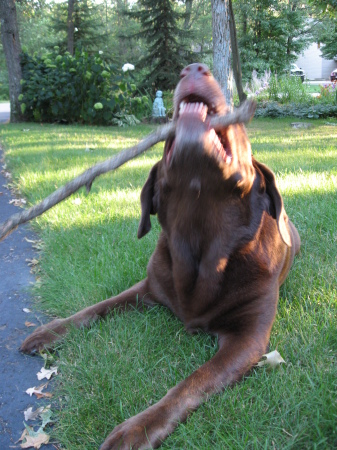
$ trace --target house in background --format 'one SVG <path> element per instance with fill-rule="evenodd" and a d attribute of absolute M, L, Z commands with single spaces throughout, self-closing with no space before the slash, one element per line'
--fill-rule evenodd
<path fill-rule="evenodd" d="M 319 43 L 312 43 L 302 54 L 295 62 L 297 66 L 304 70 L 306 75 L 306 78 L 310 80 L 330 80 L 330 74 L 333 70 L 337 68 L 337 58 L 330 60 L 324 59 L 322 56 Z"/>

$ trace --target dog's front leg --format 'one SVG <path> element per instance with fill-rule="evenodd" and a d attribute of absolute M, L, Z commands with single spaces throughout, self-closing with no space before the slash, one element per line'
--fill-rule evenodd
<path fill-rule="evenodd" d="M 159 402 L 121 424 L 116 427 L 101 446 L 100 450 L 121 450 L 157 448 L 162 442 L 177 426 L 181 422 L 185 421 L 189 413 L 196 409 L 209 395 L 219 392 L 225 387 L 239 380 L 260 358 L 267 348 L 271 325 L 267 328 L 264 326 L 254 330 L 250 326 L 242 333 L 219 336 L 219 350 L 212 359 L 207 362 L 186 379 L 170 390 Z"/>
<path fill-rule="evenodd" d="M 108 299 L 88 307 L 73 315 L 64 319 L 56 319 L 49 323 L 38 327 L 32 334 L 27 337 L 19 349 L 25 353 L 33 353 L 44 348 L 50 348 L 52 344 L 63 336 L 71 326 L 78 327 L 87 326 L 92 322 L 101 317 L 105 317 L 110 312 L 115 309 L 124 309 L 128 307 L 140 308 L 144 305 L 150 306 L 156 303 L 150 297 L 148 286 L 148 280 L 146 279 L 135 285 L 131 288 L 114 297 Z"/>

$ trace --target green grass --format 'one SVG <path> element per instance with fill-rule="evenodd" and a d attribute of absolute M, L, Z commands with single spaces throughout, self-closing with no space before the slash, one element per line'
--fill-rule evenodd
<path fill-rule="evenodd" d="M 291 119 L 277 120 L 256 120 L 249 126 L 248 131 L 256 158 L 270 166 L 275 172 L 288 214 L 299 230 L 302 241 L 302 250 L 281 290 L 277 317 L 272 331 L 271 349 L 277 348 L 287 363 L 278 370 L 256 369 L 242 382 L 214 397 L 201 407 L 164 442 L 162 449 L 331 449 L 337 447 L 337 329 L 336 325 L 337 213 L 337 127 L 326 125 L 326 121 L 314 121 L 308 130 L 290 128 Z M 52 437 L 68 449 L 96 449 L 115 425 L 157 401 L 173 386 L 211 357 L 216 351 L 216 341 L 205 334 L 189 336 L 179 321 L 162 306 L 151 310 L 112 315 L 111 319 L 99 322 L 88 329 L 72 330 L 58 349 L 60 373 L 55 390 L 56 406 L 59 410 Z M 38 306 L 52 315 L 63 317 L 125 289 L 145 276 L 147 262 L 154 248 L 159 231 L 156 219 L 152 219 L 153 230 L 139 242 L 136 235 L 140 214 L 139 193 L 151 167 L 161 156 L 163 146 L 159 146 L 121 168 L 96 180 L 89 195 L 82 191 L 34 221 L 33 226 L 43 241 L 36 292 Z M 6 161 L 14 177 L 14 183 L 32 205 L 91 165 L 133 144 L 153 129 L 148 126 L 125 129 L 26 124 L 1 126 L 0 139 L 6 151 Z M 76 196 L 82 200 L 80 205 L 73 203 Z M 86 144 L 94 150 L 86 153 Z"/>
<path fill-rule="evenodd" d="M 310 84 L 305 83 L 305 85 L 307 93 L 311 93 L 309 94 L 316 93 L 320 93 L 320 85 L 316 85 Z M 323 81 L 322 84 L 323 86 Z"/>

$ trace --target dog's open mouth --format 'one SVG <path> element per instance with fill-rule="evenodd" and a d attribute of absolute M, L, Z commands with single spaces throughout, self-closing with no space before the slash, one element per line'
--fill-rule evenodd
<path fill-rule="evenodd" d="M 179 106 L 178 120 L 182 117 L 193 117 L 204 122 L 209 121 L 211 117 L 217 113 L 213 105 L 208 105 L 201 100 L 195 97 L 193 99 L 189 97 L 182 101 Z M 232 160 L 232 152 L 227 137 L 226 128 L 220 132 L 216 132 L 214 128 L 210 128 L 209 133 L 210 133 L 210 137 L 213 143 L 213 149 L 214 155 L 222 161 L 229 165 Z M 166 158 L 168 164 L 170 162 L 175 144 L 175 139 L 173 139 L 169 146 L 168 144 Z M 187 134 L 188 130 L 186 130 Z"/>

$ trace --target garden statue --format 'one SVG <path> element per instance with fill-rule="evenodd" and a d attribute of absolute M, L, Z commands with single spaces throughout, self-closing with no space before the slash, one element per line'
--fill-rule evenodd
<path fill-rule="evenodd" d="M 165 118 L 166 114 L 166 109 L 164 106 L 162 96 L 162 91 L 158 90 L 156 93 L 156 97 L 154 101 L 153 106 L 152 114 L 153 118 Z"/>

